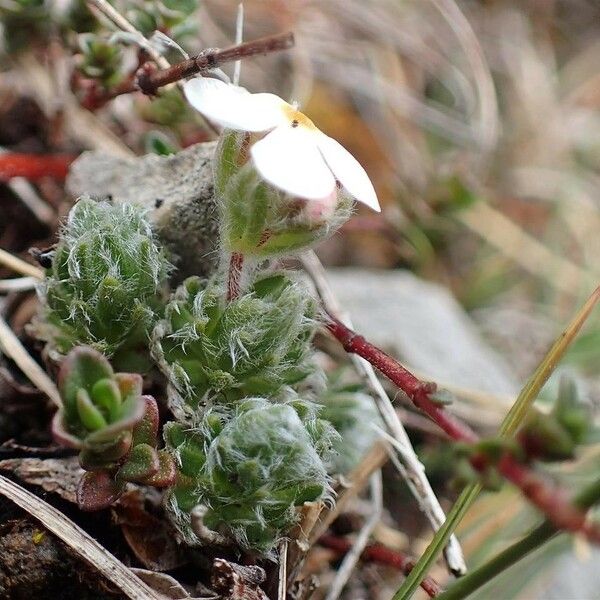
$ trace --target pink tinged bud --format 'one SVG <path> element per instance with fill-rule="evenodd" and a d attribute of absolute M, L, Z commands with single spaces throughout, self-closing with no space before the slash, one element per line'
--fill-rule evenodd
<path fill-rule="evenodd" d="M 338 192 L 335 188 L 334 191 L 327 196 L 321 199 L 313 200 L 298 199 L 302 204 L 301 214 L 309 226 L 319 226 L 325 224 L 334 217 L 338 203 Z"/>

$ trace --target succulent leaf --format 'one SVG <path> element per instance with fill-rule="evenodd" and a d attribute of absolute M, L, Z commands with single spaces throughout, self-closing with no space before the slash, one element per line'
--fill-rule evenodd
<path fill-rule="evenodd" d="M 124 481 L 136 482 L 143 483 L 149 478 L 157 473 L 160 465 L 158 456 L 156 450 L 149 445 L 143 443 L 134 446 L 128 455 L 126 461 L 120 468 L 118 472 L 118 478 Z"/>
<path fill-rule="evenodd" d="M 260 279 L 252 285 L 248 293 L 226 304 L 223 300 L 223 292 L 217 280 L 204 281 L 192 277 L 182 284 L 167 307 L 164 320 L 154 329 L 152 353 L 173 387 L 171 405 L 179 419 L 190 419 L 190 414 L 198 416 L 206 405 L 227 404 L 251 395 L 275 396 L 286 386 L 294 386 L 307 377 L 314 369 L 310 360 L 315 308 L 313 300 L 303 288 L 284 275 L 272 275 Z"/>
<path fill-rule="evenodd" d="M 267 553 L 278 540 L 297 520 L 296 508 L 306 502 L 327 497 L 330 493 L 329 481 L 322 458 L 318 453 L 306 427 L 291 404 L 272 404 L 261 398 L 246 399 L 233 415 L 213 412 L 208 414 L 198 429 L 185 429 L 179 425 L 170 425 L 165 435 L 168 445 L 177 457 L 180 475 L 173 491 L 172 500 L 180 511 L 189 512 L 196 504 L 208 507 L 203 519 L 206 526 L 227 536 L 242 546 Z M 323 431 L 324 435 L 334 435 L 330 428 Z"/>
<path fill-rule="evenodd" d="M 176 470 L 172 456 L 166 452 L 157 450 L 159 417 L 156 401 L 150 396 L 142 396 L 142 377 L 134 373 L 114 373 L 111 366 L 103 355 L 90 347 L 77 347 L 72 350 L 63 362 L 59 375 L 59 389 L 62 395 L 63 405 L 54 418 L 53 431 L 58 442 L 80 449 L 79 460 L 82 467 L 88 472 L 80 483 L 78 495 L 81 507 L 88 511 L 107 506 L 118 497 L 127 481 L 162 487 L 172 485 L 176 477 Z"/>
<path fill-rule="evenodd" d="M 85 473 L 80 482 L 77 491 L 77 501 L 80 508 L 86 511 L 97 511 L 108 507 L 116 501 L 123 492 L 123 485 L 114 479 L 108 471 L 94 471 Z"/>

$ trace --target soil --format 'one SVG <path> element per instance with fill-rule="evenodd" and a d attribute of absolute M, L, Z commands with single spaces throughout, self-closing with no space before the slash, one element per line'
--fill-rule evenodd
<path fill-rule="evenodd" d="M 106 589 L 104 580 L 71 554 L 63 543 L 27 516 L 15 519 L 11 519 L 0 525 L 0 598 L 7 600 L 29 600 L 33 598 L 52 598 L 58 600 L 113 600 L 122 596 Z"/>

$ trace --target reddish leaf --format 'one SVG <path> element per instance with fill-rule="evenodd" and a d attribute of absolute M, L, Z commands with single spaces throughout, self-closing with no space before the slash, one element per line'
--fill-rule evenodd
<path fill-rule="evenodd" d="M 158 451 L 159 467 L 158 472 L 150 477 L 145 479 L 143 483 L 159 488 L 162 488 L 174 485 L 177 477 L 177 470 L 175 462 L 172 456 L 165 450 Z"/>
<path fill-rule="evenodd" d="M 87 472 L 81 479 L 77 491 L 77 501 L 80 508 L 85 511 L 94 511 L 106 508 L 113 504 L 120 496 L 124 490 L 124 486 L 115 481 L 114 477 L 106 471 Z"/>
<path fill-rule="evenodd" d="M 140 444 L 133 447 L 125 462 L 119 470 L 118 475 L 119 479 L 126 481 L 144 483 L 151 477 L 159 472 L 160 465 L 159 458 L 156 450 L 147 444 Z"/>
<path fill-rule="evenodd" d="M 125 494 L 113 508 L 113 513 L 120 524 L 126 541 L 137 558 L 146 568 L 155 571 L 165 571 L 174 569 L 184 564 L 185 560 L 182 555 L 174 533 L 166 521 L 161 520 L 144 510 L 142 496 L 138 489 Z"/>
<path fill-rule="evenodd" d="M 159 413 L 156 401 L 152 396 L 145 395 L 142 397 L 145 402 L 145 410 L 144 415 L 141 421 L 134 426 L 133 431 L 133 441 L 134 445 L 141 444 L 147 444 L 155 448 L 157 442 L 159 423 Z"/>

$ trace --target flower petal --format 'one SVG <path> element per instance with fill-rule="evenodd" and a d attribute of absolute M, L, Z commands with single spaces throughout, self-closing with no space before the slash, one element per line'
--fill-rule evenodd
<path fill-rule="evenodd" d="M 246 131 L 267 131 L 286 121 L 284 112 L 284 108 L 287 104 L 284 100 L 273 94 L 264 93 L 252 94 L 244 88 L 223 82 L 213 78 L 198 77 L 184 82 L 184 92 L 187 99 L 193 107 L 213 122 L 221 127 Z"/>
<path fill-rule="evenodd" d="M 308 199 L 322 199 L 327 197 L 334 191 L 336 183 L 331 171 L 327 166 L 316 144 L 315 134 L 306 130 L 302 127 L 292 127 L 289 123 L 275 129 L 251 147 L 251 154 L 257 169 L 263 178 L 273 185 L 292 195 Z"/>
<path fill-rule="evenodd" d="M 378 212 L 381 210 L 376 193 L 367 173 L 357 160 L 340 144 L 332 138 L 320 132 L 317 138 L 318 147 L 332 172 L 343 187 L 357 200 Z"/>

